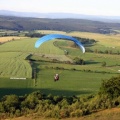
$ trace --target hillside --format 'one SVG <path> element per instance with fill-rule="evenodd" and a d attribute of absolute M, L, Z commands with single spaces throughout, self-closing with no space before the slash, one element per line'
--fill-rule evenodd
<path fill-rule="evenodd" d="M 114 120 L 119 120 L 120 116 L 120 108 L 113 108 L 111 109 L 103 110 L 99 112 L 95 113 L 94 114 L 83 117 L 73 118 L 66 118 L 63 120 L 97 120 L 95 119 L 100 120 L 111 120 L 109 119 Z M 45 118 L 41 118 L 43 117 L 38 118 L 34 115 L 33 114 L 31 115 L 24 117 L 26 116 L 24 116 L 11 119 L 6 119 L 9 120 L 24 120 L 22 119 L 27 120 L 55 120 L 57 119 L 51 118 L 52 119 L 48 118 L 49 119 Z"/>
<path fill-rule="evenodd" d="M 41 18 L 37 18 L 21 17 L 5 16 L 0 16 L 0 29 L 17 30 L 17 31 L 24 30 L 56 30 L 69 32 L 72 31 L 91 32 L 98 33 L 108 34 L 109 33 L 114 33 L 117 31 L 115 30 L 120 30 L 120 23 L 109 23 L 94 21 L 82 19 L 53 19 Z"/>
<path fill-rule="evenodd" d="M 23 17 L 29 17 L 40 18 L 44 18 L 59 19 L 64 19 L 68 18 L 79 19 L 83 19 L 97 21 L 105 22 L 120 23 L 120 16 L 110 16 L 94 15 L 79 14 L 71 13 L 55 12 L 46 13 L 36 12 L 38 13 L 34 12 L 20 12 L 16 11 L 4 10 L 0 10 L 0 15 L 8 16 Z"/>

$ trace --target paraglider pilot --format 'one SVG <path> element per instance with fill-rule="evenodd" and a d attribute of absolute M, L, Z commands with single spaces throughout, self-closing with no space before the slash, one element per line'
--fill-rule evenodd
<path fill-rule="evenodd" d="M 59 74 L 55 74 L 54 79 L 54 81 L 58 81 L 59 79 Z"/>

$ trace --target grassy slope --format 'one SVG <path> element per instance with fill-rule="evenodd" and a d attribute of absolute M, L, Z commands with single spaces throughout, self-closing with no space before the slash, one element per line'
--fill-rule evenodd
<path fill-rule="evenodd" d="M 40 89 L 44 92 L 48 93 L 50 92 L 54 94 L 63 94 L 63 90 L 64 91 L 64 95 L 70 95 L 72 94 L 79 95 L 82 93 L 88 94 L 93 92 L 98 91 L 99 87 L 101 83 L 101 79 L 109 78 L 116 75 L 117 71 L 119 68 L 119 63 L 120 59 L 119 55 L 110 55 L 102 54 L 88 53 L 82 54 L 80 50 L 78 49 L 64 48 L 70 51 L 70 55 L 74 58 L 74 57 L 78 56 L 84 59 L 87 63 L 87 64 L 82 66 L 76 65 L 59 64 L 47 63 L 36 63 L 36 67 L 38 71 L 37 76 L 37 86 L 34 86 L 33 81 L 26 80 L 26 82 L 21 82 L 18 87 L 24 89 L 25 92 L 21 92 L 24 93 L 28 93 L 31 91 Z M 24 69 L 19 69 L 21 74 L 25 73 L 26 71 L 29 72 L 28 68 L 27 67 L 26 69 L 20 65 L 23 64 L 24 58 L 31 53 L 36 54 L 39 60 L 42 57 L 38 57 L 42 55 L 48 55 L 49 53 L 49 57 L 55 55 L 59 55 L 62 59 L 64 54 L 63 50 L 62 50 L 55 46 L 53 44 L 54 41 L 50 41 L 43 44 L 40 48 L 36 49 L 34 48 L 34 44 L 37 39 L 38 38 L 27 38 L 19 41 L 19 40 L 6 43 L 2 45 L 0 45 L 0 54 L 2 59 L 0 59 L 2 61 L 0 65 L 3 65 L 0 70 L 6 74 L 10 74 L 11 76 L 11 73 L 7 73 L 7 71 L 14 71 L 13 63 L 17 65 L 15 66 L 19 66 L 19 65 Z M 103 42 L 108 36 L 89 33 L 79 33 L 79 35 L 76 31 L 75 33 L 69 33 L 72 34 L 83 37 L 81 35 L 96 39 L 98 40 L 99 36 L 101 38 L 97 44 L 102 45 L 100 44 L 104 44 Z M 3 82 L 5 84 L 1 83 L 3 90 L 5 88 L 13 88 L 15 91 L 17 85 L 20 81 L 18 79 L 15 83 L 10 86 L 6 83 L 12 82 L 9 79 Z M 53 67 L 63 67 L 66 69 L 70 69 L 68 70 L 58 71 L 51 69 L 46 69 L 45 70 L 46 66 Z M 60 72 L 60 81 L 56 82 L 57 83 L 53 82 L 53 77 L 56 72 Z M 101 63 L 104 61 L 107 61 L 107 67 L 101 67 Z M 113 74 L 104 74 L 100 72 L 104 71 L 102 72 L 109 72 Z M 73 68 L 81 71 L 71 71 L 72 67 Z M 11 69 L 8 67 L 4 70 L 5 67 L 10 65 L 11 63 Z M 91 70 L 91 72 L 82 72 L 85 70 Z M 104 36 L 105 37 L 103 41 L 102 40 L 102 36 Z M 114 46 L 118 46 L 115 41 Z M 13 92 L 14 94 L 13 90 L 12 92 L 7 91 L 8 94 Z M 1 79 L 0 83 L 3 79 L 1 76 L 0 81 Z M 9 61 L 13 60 L 12 61 L 14 62 L 7 62 Z M 17 71 L 19 67 L 15 69 Z M 16 93 L 20 91 L 19 89 Z M 63 43 L 61 44 L 64 44 L 64 40 Z M 93 46 L 94 47 L 97 45 Z"/>

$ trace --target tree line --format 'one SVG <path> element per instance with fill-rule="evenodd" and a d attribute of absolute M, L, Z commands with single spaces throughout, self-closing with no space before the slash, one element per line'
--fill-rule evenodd
<path fill-rule="evenodd" d="M 93 50 L 89 48 L 86 48 L 86 52 L 96 53 L 105 54 L 118 55 L 120 54 L 120 51 L 118 50 L 114 51 L 111 49 L 101 50 L 95 49 Z"/>
<path fill-rule="evenodd" d="M 90 32 L 106 34 L 113 33 L 118 33 L 114 30 L 119 30 L 120 28 L 120 24 L 118 23 L 108 23 L 95 21 L 79 19 L 55 19 L 39 18 L 35 18 L 21 17 L 5 16 L 0 16 L 0 29 L 14 30 L 21 31 L 42 30 L 56 30 L 70 32 L 68 31 L 73 31 Z"/>

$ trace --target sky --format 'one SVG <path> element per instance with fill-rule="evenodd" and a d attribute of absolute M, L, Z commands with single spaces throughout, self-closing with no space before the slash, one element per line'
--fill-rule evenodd
<path fill-rule="evenodd" d="M 0 10 L 7 10 L 23 12 L 30 12 L 47 13 L 58 13 L 56 12 L 65 13 L 74 13 L 78 14 L 93 15 L 113 16 L 120 16 L 120 0 L 0 0 Z"/>

